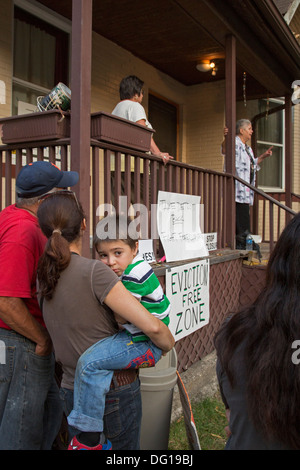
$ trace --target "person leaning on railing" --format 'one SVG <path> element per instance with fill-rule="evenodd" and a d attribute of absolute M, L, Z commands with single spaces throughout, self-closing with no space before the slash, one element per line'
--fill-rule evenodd
<path fill-rule="evenodd" d="M 151 129 L 153 129 L 147 118 L 144 108 L 141 103 L 143 99 L 143 90 L 144 82 L 137 77 L 132 75 L 122 79 L 119 89 L 120 97 L 120 101 L 116 106 L 112 112 L 113 115 L 132 121 L 138 124 L 146 126 Z M 166 152 L 161 152 L 154 140 L 152 135 L 151 140 L 151 144 L 150 151 L 155 155 L 160 156 L 165 164 L 171 159 L 174 158 Z"/>

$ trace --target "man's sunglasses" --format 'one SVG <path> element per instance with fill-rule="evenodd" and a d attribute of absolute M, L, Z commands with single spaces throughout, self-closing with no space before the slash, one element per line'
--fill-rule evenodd
<path fill-rule="evenodd" d="M 75 200 L 79 211 L 82 212 L 82 209 L 79 203 L 77 198 L 76 193 L 70 190 L 64 189 L 60 189 L 62 190 L 49 191 L 51 192 L 46 193 L 38 198 L 39 201 L 42 201 L 50 197 L 61 195 L 68 195 L 72 196 Z"/>

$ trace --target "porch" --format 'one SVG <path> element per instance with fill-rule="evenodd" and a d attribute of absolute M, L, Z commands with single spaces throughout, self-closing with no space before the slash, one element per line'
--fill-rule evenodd
<path fill-rule="evenodd" d="M 272 0 L 223 0 L 221 9 L 219 0 L 173 0 L 142 2 L 135 0 L 118 2 L 118 8 L 113 12 L 109 0 L 43 0 L 35 2 L 26 2 L 26 8 L 37 2 L 47 9 L 42 12 L 58 14 L 70 22 L 71 30 L 70 87 L 72 91 L 72 118 L 68 135 L 54 139 L 13 141 L 0 147 L 0 210 L 14 201 L 14 180 L 21 166 L 36 159 L 46 159 L 65 169 L 77 170 L 80 174 L 80 182 L 76 191 L 86 211 L 89 223 L 84 242 L 84 255 L 95 256 L 90 247 L 90 240 L 99 219 L 98 207 L 110 203 L 118 210 L 121 197 L 126 199 L 126 208 L 141 202 L 151 215 L 151 206 L 156 204 L 159 190 L 200 196 L 204 209 L 202 230 L 206 233 L 217 233 L 217 250 L 210 253 L 211 278 L 210 293 L 210 324 L 176 343 L 180 370 L 184 370 L 211 351 L 214 334 L 227 314 L 238 307 L 243 292 L 256 296 L 255 290 L 242 287 L 249 277 L 243 274 L 245 269 L 251 270 L 242 263 L 247 253 L 235 251 L 235 218 L 234 187 L 235 177 L 234 132 L 238 105 L 246 100 L 263 99 L 280 97 L 285 99 L 285 155 L 283 191 L 278 197 L 254 188 L 256 202 L 251 215 L 253 232 L 262 236 L 263 243 L 272 248 L 286 222 L 293 215 L 292 204 L 299 211 L 299 199 L 293 186 L 293 169 L 294 159 L 292 142 L 293 124 L 292 115 L 291 86 L 299 71 L 299 45 Z M 188 141 L 186 118 L 193 119 L 195 111 L 192 101 L 207 84 L 217 90 L 218 98 L 205 102 L 210 115 L 210 127 L 199 124 L 199 117 L 189 134 L 196 145 L 180 145 L 175 160 L 164 166 L 156 156 L 120 145 L 113 144 L 91 138 L 90 112 L 104 103 L 103 110 L 109 112 L 117 98 L 117 86 L 121 73 L 131 74 L 136 71 L 143 73 L 149 81 L 147 85 L 177 104 L 181 112 L 179 139 Z M 199 152 L 199 140 L 194 137 L 200 131 L 205 140 L 207 131 L 214 140 L 214 148 L 220 148 L 219 136 L 224 122 L 229 129 L 226 152 L 226 172 L 211 170 L 209 158 Z M 99 47 L 100 37 L 125 50 L 121 63 L 114 47 L 115 61 Z M 218 69 L 216 76 L 199 72 L 196 65 L 213 59 Z M 154 267 L 163 282 L 167 266 L 160 264 Z M 260 267 L 250 272 L 261 273 L 262 280 L 253 282 L 254 288 L 263 282 L 264 267 Z M 112 67 L 107 75 L 100 70 L 116 61 L 119 68 Z M 142 61 L 142 65 L 128 61 L 129 54 Z M 157 259 L 161 253 L 159 242 L 155 241 Z M 247 77 L 247 90 L 242 87 L 245 72 Z M 17 0 L 16 4 L 24 7 L 24 0 Z M 220 82 L 224 88 L 224 95 L 220 93 Z M 217 127 L 214 114 L 220 116 Z M 187 101 L 186 90 L 192 90 Z M 197 103 L 200 109 L 202 94 Z M 205 120 L 208 116 L 201 108 Z M 153 75 L 149 77 L 150 66 Z"/>
<path fill-rule="evenodd" d="M 235 250 L 234 206 L 234 184 L 236 180 L 241 181 L 256 193 L 255 203 L 251 212 L 251 222 L 252 232 L 261 235 L 262 243 L 268 243 L 271 251 L 286 222 L 297 212 L 286 205 L 286 199 L 290 199 L 293 203 L 300 203 L 300 196 L 294 193 L 280 193 L 271 195 L 245 182 L 231 173 L 219 172 L 191 165 L 178 161 L 171 161 L 166 165 L 156 156 L 149 153 L 90 138 L 90 156 L 80 163 L 90 169 L 88 177 L 89 185 L 81 184 L 81 191 L 85 194 L 89 193 L 91 202 L 89 206 L 85 206 L 89 222 L 84 246 L 85 254 L 90 255 L 90 239 L 102 214 L 98 210 L 112 204 L 117 213 L 120 209 L 120 202 L 123 201 L 122 210 L 129 210 L 140 204 L 147 208 L 147 212 L 151 217 L 151 206 L 156 206 L 158 190 L 199 196 L 204 210 L 201 229 L 203 233 L 217 233 L 217 248 L 222 250 L 227 249 Z M 31 141 L 14 144 L 0 145 L 0 210 L 15 201 L 14 180 L 22 166 L 36 160 L 48 160 L 64 170 L 71 169 L 73 165 L 71 157 L 71 138 L 49 140 L 45 137 L 43 141 Z M 142 233 L 143 238 L 151 238 L 151 224 L 148 224 L 147 233 Z M 160 246 L 155 239 L 155 252 L 159 255 Z M 42 113 L 41 118 L 46 114 Z"/>
<path fill-rule="evenodd" d="M 111 2 L 104 0 L 45 0 L 29 2 L 25 0 L 15 0 L 16 5 L 34 15 L 38 13 L 32 4 L 39 5 L 41 17 L 58 16 L 59 26 L 64 18 L 70 33 L 70 49 L 73 55 L 67 60 L 63 60 L 68 77 L 68 62 L 70 66 L 70 87 L 72 91 L 72 123 L 70 133 L 70 145 L 72 149 L 72 168 L 80 172 L 80 185 L 76 190 L 85 205 L 90 206 L 90 192 L 84 189 L 89 186 L 88 156 L 91 148 L 90 135 L 90 110 L 111 111 L 116 101 L 118 84 L 124 74 L 141 73 L 145 81 L 146 95 L 144 104 L 147 112 L 147 99 L 151 89 L 178 106 L 176 161 L 220 171 L 220 155 L 216 156 L 216 149 L 220 144 L 224 123 L 229 129 L 226 152 L 226 169 L 229 174 L 234 173 L 234 139 L 236 118 L 253 116 L 251 110 L 242 107 L 248 100 L 279 98 L 285 101 L 284 108 L 286 117 L 284 141 L 285 145 L 285 158 L 282 162 L 282 176 L 281 187 L 285 189 L 285 204 L 292 208 L 292 188 L 298 180 L 293 177 L 294 156 L 292 139 L 293 129 L 291 86 L 299 71 L 299 44 L 277 7 L 278 0 L 224 0 L 222 10 L 217 0 L 166 0 L 163 4 L 157 0 L 149 4 L 141 4 L 137 0 L 120 2 L 116 11 L 111 12 Z M 216 73 L 200 72 L 198 67 L 210 61 L 215 61 Z M 202 89 L 217 95 L 205 102 L 206 110 L 200 108 L 203 101 Z M 203 139 L 210 139 L 212 151 L 198 152 Z M 230 239 L 226 228 L 224 232 L 228 246 L 233 246 L 234 239 Z M 232 199 L 233 184 L 228 184 L 227 189 L 227 198 Z M 108 41 L 117 46 L 105 54 L 105 48 L 111 46 Z M 132 56 L 143 63 L 131 62 Z M 211 121 L 206 125 L 207 112 Z M 100 37 L 105 39 L 100 48 Z M 227 223 L 235 224 L 232 218 Z M 161 129 L 157 128 L 157 139 Z M 59 80 L 65 81 L 61 74 Z"/>
<path fill-rule="evenodd" d="M 178 357 L 178 370 L 183 371 L 214 350 L 213 337 L 226 316 L 244 303 L 253 300 L 264 282 L 265 265 L 247 266 L 244 262 L 248 257 L 248 252 L 235 250 L 235 246 L 230 243 L 235 237 L 235 229 L 231 222 L 235 204 L 234 199 L 228 198 L 228 189 L 233 186 L 236 177 L 228 173 L 221 173 L 173 161 L 164 166 L 161 159 L 147 153 L 95 139 L 90 139 L 90 162 L 89 184 L 81 190 L 90 193 L 91 206 L 84 206 L 88 221 L 84 242 L 86 256 L 96 256 L 91 244 L 91 239 L 100 217 L 104 215 L 99 208 L 105 209 L 110 204 L 118 211 L 120 207 L 120 201 L 125 201 L 122 210 L 136 207 L 136 204 L 144 204 L 151 219 L 152 207 L 157 204 L 157 195 L 159 190 L 200 196 L 204 209 L 202 232 L 207 233 L 217 233 L 217 249 L 209 252 L 210 274 L 210 320 L 207 326 L 176 342 L 176 349 Z M 70 137 L 65 139 L 46 140 L 35 142 L 13 143 L 0 146 L 0 205 L 1 209 L 15 201 L 15 177 L 22 166 L 36 160 L 49 160 L 64 170 L 70 169 L 72 165 Z M 280 201 L 255 188 L 251 188 L 256 192 L 257 205 L 262 199 L 264 208 L 262 221 L 254 218 L 259 211 L 252 210 L 252 224 L 257 226 L 265 246 L 272 248 L 286 221 L 296 213 Z M 163 285 L 166 271 L 169 267 L 191 262 L 196 260 L 186 260 L 178 263 L 154 263 L 153 268 Z M 159 240 L 153 240 L 156 259 L 160 258 L 163 253 Z M 143 238 L 151 238 L 151 224 L 148 225 L 148 233 L 143 233 Z"/>

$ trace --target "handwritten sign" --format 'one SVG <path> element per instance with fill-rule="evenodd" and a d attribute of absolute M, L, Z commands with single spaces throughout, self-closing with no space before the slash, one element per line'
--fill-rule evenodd
<path fill-rule="evenodd" d="M 190 259 L 208 256 L 208 251 L 203 238 L 200 228 L 200 196 L 195 196 L 160 191 L 158 192 L 157 225 L 158 233 L 162 243 L 167 261 L 173 261 Z"/>
<path fill-rule="evenodd" d="M 208 251 L 212 251 L 217 249 L 217 233 L 215 232 L 213 233 L 207 233 L 203 234 L 203 235 L 207 249 Z"/>
<path fill-rule="evenodd" d="M 172 268 L 166 271 L 166 294 L 171 304 L 170 322 L 169 327 L 176 341 L 177 341 L 201 328 L 209 323 L 209 262 L 207 259 Z"/>
<path fill-rule="evenodd" d="M 153 240 L 149 239 L 144 239 L 146 240 L 139 240 L 139 255 L 141 255 L 145 261 L 147 261 L 149 263 L 155 262 L 156 260 L 155 255 L 153 249 Z"/>

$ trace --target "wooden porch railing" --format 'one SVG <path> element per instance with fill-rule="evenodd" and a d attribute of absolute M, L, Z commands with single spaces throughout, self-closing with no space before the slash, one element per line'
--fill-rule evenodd
<path fill-rule="evenodd" d="M 117 146 L 96 140 L 91 140 L 91 152 L 90 156 L 91 168 L 91 176 L 90 187 L 83 189 L 91 193 L 90 208 L 84 208 L 88 215 L 90 236 L 94 231 L 99 219 L 99 207 L 105 209 L 105 204 L 111 204 L 118 212 L 120 201 L 120 196 L 126 196 L 126 208 L 136 204 L 143 204 L 151 215 L 151 205 L 156 205 L 158 190 L 201 196 L 200 202 L 203 206 L 202 229 L 205 233 L 218 232 L 218 249 L 229 248 L 226 238 L 226 228 L 234 212 L 234 201 L 227 201 L 227 187 L 240 179 L 227 173 L 222 173 L 173 161 L 164 166 L 161 159 L 151 155 Z M 36 160 L 47 160 L 53 162 L 64 170 L 71 168 L 70 139 L 5 145 L 0 146 L 0 210 L 15 201 L 14 180 L 22 166 Z M 260 190 L 245 183 L 257 193 L 257 204 L 263 204 L 257 212 L 259 216 L 256 223 L 263 241 L 269 241 L 272 249 L 274 243 L 283 227 L 287 217 L 291 217 L 296 213 L 279 201 Z M 151 224 L 148 223 L 148 235 L 151 239 Z"/>
<path fill-rule="evenodd" d="M 251 210 L 251 220 L 252 232 L 262 236 L 262 242 L 268 242 L 270 245 L 270 251 L 274 248 L 274 243 L 279 237 L 282 230 L 286 224 L 296 213 L 295 211 L 288 207 L 278 200 L 261 190 L 247 183 L 236 176 L 233 176 L 234 180 L 240 181 L 256 193 L 254 209 Z M 261 206 L 260 202 L 262 202 L 262 208 Z"/>
<path fill-rule="evenodd" d="M 263 241 L 269 241 L 272 248 L 275 240 L 277 240 L 284 226 L 296 212 L 285 205 L 285 192 L 277 193 L 272 193 L 272 197 L 264 192 L 257 191 L 256 206 L 256 212 L 259 216 L 259 209 L 261 212 L 261 224 L 260 231 Z M 292 192 L 291 197 L 292 203 L 296 203 L 296 207 L 300 210 L 300 196 Z M 258 225 L 258 216 L 253 223 L 254 227 Z"/>
<path fill-rule="evenodd" d="M 160 158 L 143 153 L 114 146 L 101 142 L 91 141 L 93 166 L 92 174 L 97 176 L 103 160 L 103 189 L 98 186 L 94 180 L 93 203 L 94 210 L 102 198 L 98 196 L 101 188 L 105 203 L 110 203 L 118 212 L 120 195 L 127 198 L 127 206 L 141 204 L 147 208 L 149 216 L 151 212 L 151 207 L 157 205 L 157 195 L 159 190 L 200 196 L 200 202 L 203 206 L 202 220 L 204 233 L 218 232 L 218 248 L 225 248 L 226 208 L 226 196 L 226 186 L 231 180 L 230 175 L 184 164 L 180 162 L 170 162 L 165 166 Z M 148 229 L 152 228 L 149 223 Z"/>

